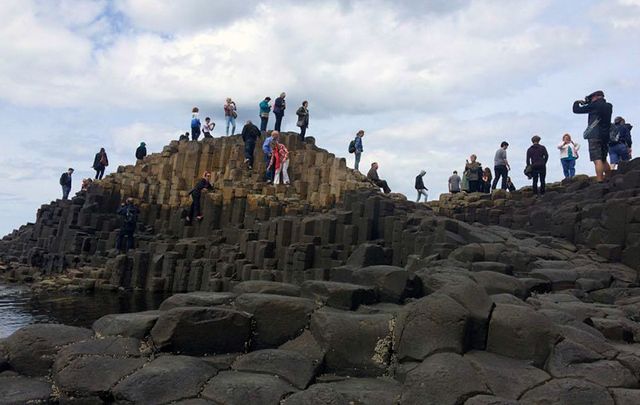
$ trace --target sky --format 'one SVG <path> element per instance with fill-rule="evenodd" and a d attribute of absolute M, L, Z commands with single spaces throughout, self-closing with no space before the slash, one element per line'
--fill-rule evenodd
<path fill-rule="evenodd" d="M 359 129 L 365 130 L 361 170 L 366 171 L 372 161 L 379 162 L 379 174 L 396 191 L 415 199 L 414 178 L 424 168 L 430 200 L 447 191 L 447 179 L 454 169 L 461 172 L 466 158 L 473 153 L 493 170 L 493 155 L 503 140 L 508 141 L 512 177 L 517 188 L 529 184 L 523 174 L 526 150 L 533 135 L 538 134 L 550 152 L 547 180 L 556 182 L 563 177 L 556 146 L 567 131 L 580 143 L 587 117 L 571 114 L 572 102 L 601 88 L 617 114 L 633 124 L 640 119 L 637 95 L 640 91 L 640 0 L 376 0 L 280 1 L 155 0 L 1 0 L 0 11 L 0 236 L 35 218 L 37 207 L 60 197 L 59 175 L 69 167 L 75 167 L 73 193 L 79 189 L 81 178 L 92 176 L 93 155 L 104 146 L 111 159 L 107 174 L 121 165 L 133 164 L 135 147 L 144 140 L 150 153 L 157 152 L 189 127 L 191 107 L 199 106 L 202 116 L 211 116 L 217 125 L 213 136 L 224 134 L 223 103 L 230 96 L 238 105 L 238 130 L 246 119 L 258 120 L 258 102 L 285 90 L 289 107 L 282 130 L 296 130 L 294 111 L 303 100 L 309 100 L 310 124 L 307 134 L 316 138 L 318 145 L 354 163 L 346 148 Z M 577 163 L 577 172 L 593 174 L 586 147 Z"/>

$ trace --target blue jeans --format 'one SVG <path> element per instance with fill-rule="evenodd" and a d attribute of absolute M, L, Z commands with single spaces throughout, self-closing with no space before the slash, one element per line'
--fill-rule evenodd
<path fill-rule="evenodd" d="M 261 123 L 260 128 L 261 132 L 265 132 L 267 130 L 268 118 L 269 117 L 260 117 L 261 121 Z"/>
<path fill-rule="evenodd" d="M 67 200 L 68 198 L 68 196 L 71 190 L 71 186 L 69 186 L 63 185 L 62 188 L 63 195 L 62 198 L 63 200 Z"/>
<path fill-rule="evenodd" d="M 621 161 L 626 161 L 630 160 L 629 151 L 627 145 L 622 143 L 620 143 L 613 145 L 609 146 L 609 150 L 610 162 L 612 164 L 617 164 Z"/>
<path fill-rule="evenodd" d="M 245 157 L 248 161 L 249 166 L 252 167 L 254 162 L 254 152 L 256 144 L 256 142 L 248 141 L 246 142 L 245 143 L 245 147 L 244 151 Z"/>
<path fill-rule="evenodd" d="M 417 191 L 417 202 L 419 202 L 421 198 L 421 196 L 425 196 L 424 197 L 425 202 L 426 202 L 428 198 L 427 191 L 426 189 L 420 189 L 418 190 Z"/>
<path fill-rule="evenodd" d="M 564 158 L 560 160 L 562 161 L 561 162 L 565 178 L 571 178 L 575 176 L 575 159 Z"/>
<path fill-rule="evenodd" d="M 357 170 L 359 169 L 359 165 L 361 157 L 362 152 L 355 152 L 355 160 L 354 169 Z"/>
<path fill-rule="evenodd" d="M 226 121 L 226 135 L 229 135 L 229 126 L 232 125 L 231 135 L 234 135 L 236 127 L 236 121 L 234 117 L 232 116 L 227 116 L 225 117 Z"/>
<path fill-rule="evenodd" d="M 267 182 L 269 182 L 273 180 L 273 176 L 275 168 L 275 167 L 269 168 L 271 169 L 268 168 L 270 160 L 271 160 L 271 155 L 265 153 L 264 156 L 265 165 L 266 169 L 265 178 Z"/>

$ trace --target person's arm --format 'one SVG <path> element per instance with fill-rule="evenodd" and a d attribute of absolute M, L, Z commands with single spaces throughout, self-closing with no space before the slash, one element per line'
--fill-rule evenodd
<path fill-rule="evenodd" d="M 543 147 L 544 151 L 544 159 L 545 165 L 548 161 L 548 157 L 549 158 L 548 152 L 546 148 L 547 147 Z"/>
<path fill-rule="evenodd" d="M 452 190 L 452 185 L 451 176 L 448 180 L 448 191 L 451 192 Z"/>
<path fill-rule="evenodd" d="M 584 100 L 576 100 L 573 105 L 573 113 L 578 114 L 582 114 L 589 113 L 595 110 L 595 108 L 592 103 L 586 104 L 582 104 Z"/>
<path fill-rule="evenodd" d="M 562 150 L 565 144 L 565 143 L 563 140 L 562 142 L 558 144 L 557 148 L 560 150 Z"/>
<path fill-rule="evenodd" d="M 531 151 L 532 150 L 528 149 L 526 155 L 526 166 L 531 165 Z"/>

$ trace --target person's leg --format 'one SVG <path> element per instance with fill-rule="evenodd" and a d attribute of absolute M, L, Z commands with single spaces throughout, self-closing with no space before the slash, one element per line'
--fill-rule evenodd
<path fill-rule="evenodd" d="M 282 165 L 279 165 L 275 171 L 273 184 L 275 185 L 280 184 L 280 174 L 282 169 Z"/>
<path fill-rule="evenodd" d="M 387 194 L 391 192 L 391 191 L 386 180 L 381 180 L 381 187 L 382 187 L 385 194 Z"/>
<path fill-rule="evenodd" d="M 500 170 L 500 166 L 494 166 L 494 171 L 495 177 L 492 184 L 491 189 L 494 190 L 496 189 L 500 175 L 501 171 Z"/>
<path fill-rule="evenodd" d="M 236 119 L 234 117 L 230 117 L 231 119 L 232 128 L 231 135 L 233 136 L 235 134 L 236 126 Z"/>
<path fill-rule="evenodd" d="M 127 233 L 127 243 L 125 252 L 129 250 L 134 248 L 134 230 L 136 229 L 129 229 Z"/>
<path fill-rule="evenodd" d="M 67 200 L 70 192 L 70 187 L 68 186 L 62 186 L 63 195 L 62 199 L 65 200 Z"/>
<path fill-rule="evenodd" d="M 281 130 L 281 123 L 283 116 L 283 114 L 276 114 L 276 120 L 274 128 L 274 130 L 279 131 Z"/>
<path fill-rule="evenodd" d="M 534 195 L 537 195 L 538 193 L 538 185 L 539 173 L 537 169 L 533 169 L 531 175 L 532 173 L 532 186 Z"/>
<path fill-rule="evenodd" d="M 569 159 L 568 162 L 568 167 L 569 177 L 571 178 L 575 176 L 575 163 L 576 163 L 575 159 Z"/>
<path fill-rule="evenodd" d="M 201 208 L 201 198 L 199 197 L 194 199 L 194 214 L 197 219 L 199 219 L 202 217 Z"/>
<path fill-rule="evenodd" d="M 261 132 L 265 132 L 267 128 L 268 117 L 260 117 L 261 121 L 261 123 L 260 128 Z"/>
<path fill-rule="evenodd" d="M 354 168 L 355 170 L 359 170 L 359 165 L 361 157 L 361 152 L 356 152 L 355 155 L 355 161 Z"/>
<path fill-rule="evenodd" d="M 232 116 L 225 116 L 226 126 L 226 134 L 228 137 L 229 133 L 229 129 L 231 121 Z"/>
<path fill-rule="evenodd" d="M 101 180 L 103 178 L 105 170 L 105 167 L 101 167 L 100 169 L 99 178 Z"/>
<path fill-rule="evenodd" d="M 99 172 L 101 172 L 97 169 L 93 169 L 96 171 L 95 180 L 97 180 L 99 176 Z"/>
<path fill-rule="evenodd" d="M 569 159 L 561 159 L 561 165 L 563 170 L 563 174 L 565 179 L 569 177 L 570 177 L 569 172 Z"/>
<path fill-rule="evenodd" d="M 282 163 L 281 168 L 283 180 L 284 185 L 285 184 L 290 184 L 290 179 L 288 174 L 289 160 L 289 158 Z"/>
<path fill-rule="evenodd" d="M 302 141 L 304 141 L 306 132 L 306 126 L 302 126 L 304 127 L 301 127 L 300 132 L 300 137 Z"/>
<path fill-rule="evenodd" d="M 271 182 L 272 178 L 272 174 L 271 176 L 272 171 L 269 167 L 270 157 L 268 154 L 264 154 L 264 159 L 266 171 L 265 174 L 265 181 L 267 182 Z"/>
<path fill-rule="evenodd" d="M 540 169 L 540 192 L 541 194 L 545 194 L 546 188 L 545 179 L 546 181 L 546 167 Z"/>
<path fill-rule="evenodd" d="M 188 215 L 186 219 L 187 221 L 191 221 L 194 217 L 195 209 L 195 199 L 193 195 L 191 196 L 192 200 L 192 203 L 190 207 Z"/>
<path fill-rule="evenodd" d="M 501 189 L 503 190 L 507 190 L 508 187 L 507 184 L 508 170 L 505 165 L 504 167 L 503 165 L 502 178 Z"/>

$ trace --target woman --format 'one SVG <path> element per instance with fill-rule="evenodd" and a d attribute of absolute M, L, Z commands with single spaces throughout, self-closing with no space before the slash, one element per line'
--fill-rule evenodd
<path fill-rule="evenodd" d="M 270 103 L 271 99 L 270 97 L 265 97 L 265 99 L 259 103 L 259 115 L 261 120 L 260 131 L 265 133 L 267 130 L 267 126 L 270 112 L 272 107 Z"/>
<path fill-rule="evenodd" d="M 106 168 L 109 164 L 107 155 L 105 149 L 101 148 L 99 152 L 95 156 L 93 166 L 92 166 L 96 173 L 95 179 L 102 179 Z"/>
<path fill-rule="evenodd" d="M 234 135 L 236 127 L 237 109 L 235 102 L 231 98 L 227 98 L 224 107 L 224 113 L 226 121 L 226 135 L 229 136 L 229 126 L 232 125 L 231 135 Z"/>
<path fill-rule="evenodd" d="M 484 169 L 482 179 L 482 192 L 487 193 L 491 193 L 492 172 L 491 171 L 489 167 L 488 167 Z"/>
<path fill-rule="evenodd" d="M 471 162 L 466 161 L 465 170 L 465 175 L 468 181 L 469 185 L 469 192 L 478 192 L 482 191 L 480 185 L 482 178 L 483 173 L 481 163 L 476 161 L 477 157 L 474 153 L 470 157 Z"/>
<path fill-rule="evenodd" d="M 288 175 L 289 157 L 289 152 L 285 145 L 277 141 L 272 141 L 272 157 L 268 168 L 275 167 L 275 175 L 273 184 L 276 185 L 280 183 L 280 173 L 282 173 L 283 183 L 289 186 L 290 180 Z"/>
<path fill-rule="evenodd" d="M 617 133 L 616 139 L 612 139 L 609 144 L 609 153 L 611 166 L 612 170 L 617 170 L 617 167 L 620 161 L 629 161 L 631 158 L 631 152 L 632 144 L 631 133 L 632 125 L 627 123 L 623 117 L 617 116 L 614 121 L 613 127 Z"/>
<path fill-rule="evenodd" d="M 210 190 L 214 189 L 210 182 L 211 177 L 211 173 L 208 171 L 204 171 L 203 178 L 198 181 L 193 189 L 189 193 L 192 198 L 192 203 L 189 214 L 186 218 L 187 222 L 190 222 L 194 215 L 197 220 L 202 220 L 203 216 L 201 215 L 200 202 L 201 194 L 204 189 Z"/>
<path fill-rule="evenodd" d="M 309 125 L 309 120 L 308 101 L 303 101 L 301 107 L 295 112 L 298 117 L 297 126 L 300 127 L 300 137 L 303 142 L 305 138 L 306 130 Z"/>
<path fill-rule="evenodd" d="M 560 151 L 561 163 L 565 179 L 567 178 L 571 178 L 575 176 L 575 162 L 578 157 L 578 151 L 580 147 L 577 143 L 573 142 L 570 134 L 566 133 L 563 135 L 562 142 L 557 146 Z"/>

